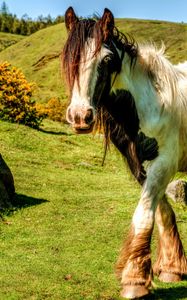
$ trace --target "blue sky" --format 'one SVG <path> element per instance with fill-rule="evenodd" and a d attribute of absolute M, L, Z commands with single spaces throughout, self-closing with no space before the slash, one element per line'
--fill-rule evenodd
<path fill-rule="evenodd" d="M 33 1 L 25 0 L 5 0 L 10 12 L 20 17 L 26 14 L 33 19 L 36 18 L 40 15 L 46 16 L 49 14 L 53 17 L 60 15 L 64 15 L 65 10 L 70 6 L 73 6 L 78 15 L 85 17 L 91 16 L 95 13 L 99 13 L 101 15 L 105 7 L 109 8 L 113 13 L 115 17 L 137 18 L 140 19 L 154 19 L 162 20 L 178 22 L 183 22 L 187 23 L 187 0 L 119 0 L 31 0 Z M 0 0 L 0 5 L 4 1 Z"/>

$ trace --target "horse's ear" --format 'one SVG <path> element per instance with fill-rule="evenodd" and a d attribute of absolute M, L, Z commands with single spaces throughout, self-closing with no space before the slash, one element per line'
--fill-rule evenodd
<path fill-rule="evenodd" d="M 78 21 L 79 20 L 74 11 L 72 7 L 70 7 L 66 10 L 65 17 L 65 24 L 68 31 L 72 29 L 72 28 Z"/>
<path fill-rule="evenodd" d="M 105 8 L 104 11 L 102 18 L 100 20 L 101 25 L 104 37 L 104 40 L 108 40 L 107 39 L 109 35 L 109 34 L 113 32 L 114 24 L 114 17 L 112 13 L 109 9 Z"/>

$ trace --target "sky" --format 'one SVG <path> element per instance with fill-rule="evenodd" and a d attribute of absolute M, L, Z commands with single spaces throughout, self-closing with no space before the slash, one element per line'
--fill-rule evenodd
<path fill-rule="evenodd" d="M 33 1 L 25 0 L 5 0 L 4 2 L 6 3 L 9 9 L 9 13 L 16 14 L 19 18 L 26 14 L 33 19 L 35 19 L 41 15 L 46 16 L 50 14 L 52 17 L 56 17 L 58 15 L 64 15 L 65 11 L 69 6 L 73 6 L 78 16 L 87 17 L 91 17 L 95 12 L 102 16 L 103 10 L 105 7 L 109 8 L 113 13 L 116 18 L 134 18 L 141 19 L 162 20 L 176 22 L 183 22 L 187 23 L 187 0 L 118 0 L 31 0 Z M 0 0 L 0 6 L 3 1 Z"/>

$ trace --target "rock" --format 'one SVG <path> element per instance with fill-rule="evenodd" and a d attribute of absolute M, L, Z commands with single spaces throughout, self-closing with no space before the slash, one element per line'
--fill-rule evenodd
<path fill-rule="evenodd" d="M 0 180 L 0 211 L 4 208 L 10 207 L 11 206 L 10 199 L 4 184 L 2 180 Z"/>
<path fill-rule="evenodd" d="M 15 189 L 13 176 L 10 169 L 2 157 L 1 153 L 0 156 L 0 210 L 13 206 L 11 204 L 13 200 L 15 193 Z"/>
<path fill-rule="evenodd" d="M 183 203 L 187 205 L 187 182 L 179 179 L 179 180 L 172 181 L 168 186 L 166 190 L 166 195 L 170 198 L 175 202 L 178 202 Z"/>

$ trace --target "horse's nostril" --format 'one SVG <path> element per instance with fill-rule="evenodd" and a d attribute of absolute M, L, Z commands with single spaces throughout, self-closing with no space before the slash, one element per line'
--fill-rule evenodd
<path fill-rule="evenodd" d="M 91 124 L 93 121 L 94 117 L 93 110 L 92 109 L 88 109 L 85 116 L 85 123 L 87 124 Z"/>
<path fill-rule="evenodd" d="M 66 114 L 66 117 L 67 121 L 75 127 L 76 126 L 77 128 L 77 126 L 82 128 L 83 127 L 87 127 L 91 126 L 94 122 L 94 112 L 92 108 L 85 109 L 77 107 L 68 107 Z"/>
<path fill-rule="evenodd" d="M 71 112 L 71 108 L 69 106 L 67 109 L 66 115 L 66 119 L 69 123 L 73 123 L 73 117 Z"/>
<path fill-rule="evenodd" d="M 76 124 L 80 124 L 81 122 L 81 118 L 79 114 L 77 112 L 74 117 L 74 123 Z"/>

